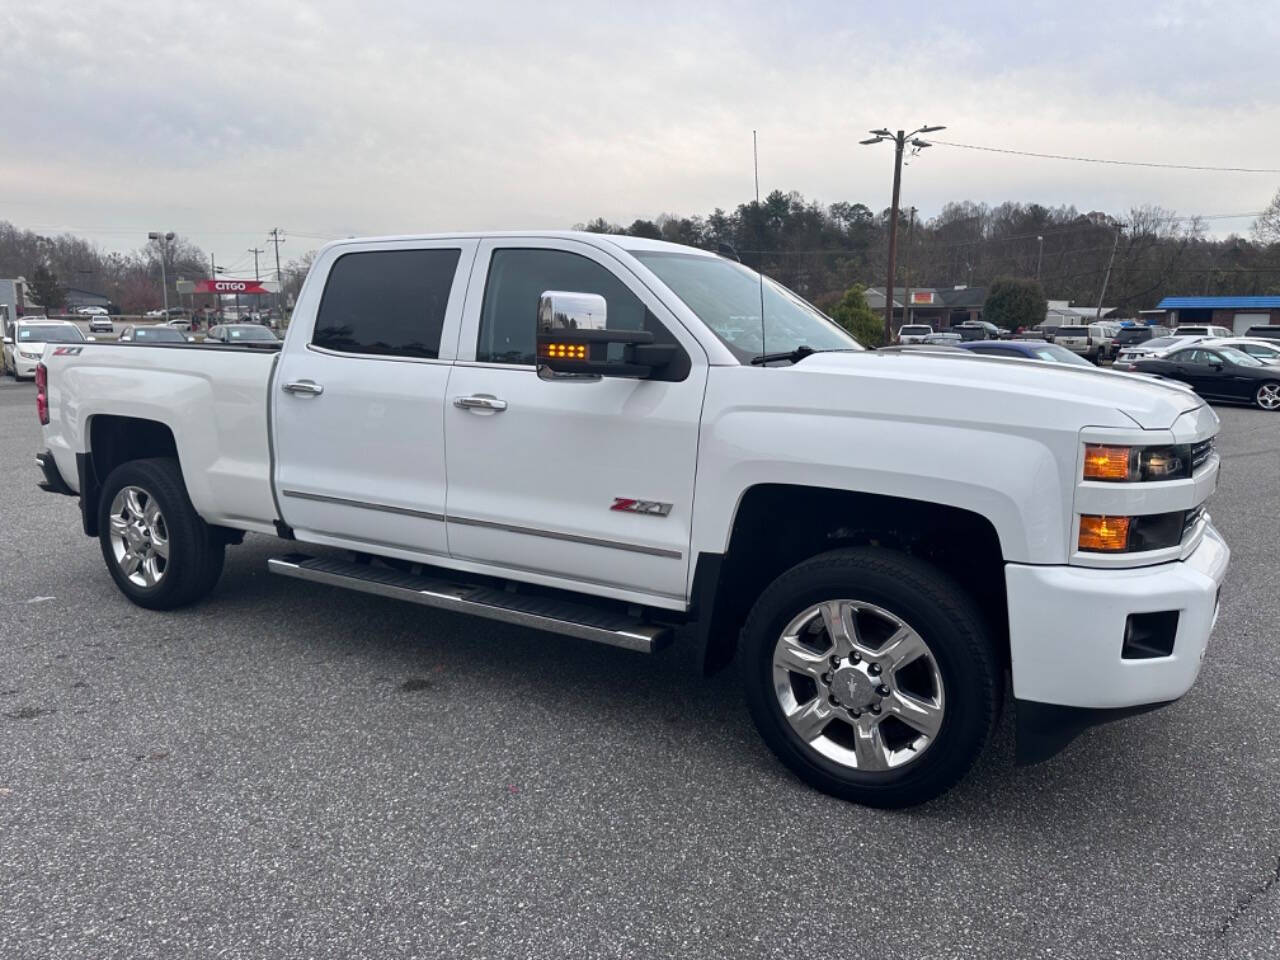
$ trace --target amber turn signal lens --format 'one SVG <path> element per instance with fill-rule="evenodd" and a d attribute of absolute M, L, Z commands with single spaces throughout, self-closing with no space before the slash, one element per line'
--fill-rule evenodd
<path fill-rule="evenodd" d="M 550 342 L 542 344 L 542 354 L 546 357 L 556 359 L 587 360 L 587 346 L 583 344 Z"/>
<path fill-rule="evenodd" d="M 1123 481 L 1129 480 L 1131 475 L 1131 448 L 1126 446 L 1114 446 L 1094 444 L 1086 444 L 1083 479 L 1092 480 Z"/>
<path fill-rule="evenodd" d="M 1078 547 L 1081 551 L 1102 552 L 1122 552 L 1127 550 L 1130 530 L 1131 518 L 1085 515 L 1080 518 Z"/>

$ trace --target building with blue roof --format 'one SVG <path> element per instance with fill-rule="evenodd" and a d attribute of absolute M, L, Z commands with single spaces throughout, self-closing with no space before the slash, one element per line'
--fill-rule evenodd
<path fill-rule="evenodd" d="M 1243 334 L 1249 327 L 1280 324 L 1280 296 L 1175 296 L 1162 299 L 1156 308 L 1164 311 L 1167 325 L 1211 323 L 1229 328 L 1238 334 Z"/>

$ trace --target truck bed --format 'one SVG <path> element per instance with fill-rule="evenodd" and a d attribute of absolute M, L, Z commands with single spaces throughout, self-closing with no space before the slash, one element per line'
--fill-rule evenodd
<path fill-rule="evenodd" d="M 172 432 L 189 495 L 198 512 L 208 522 L 273 534 L 276 515 L 270 480 L 271 452 L 268 424 L 268 389 L 279 348 L 229 345 L 101 343 L 94 342 L 65 349 L 48 348 L 43 361 L 48 371 L 50 423 L 45 430 L 46 442 L 63 477 L 73 489 L 80 489 L 76 456 L 86 450 L 95 418 L 116 416 L 153 420 L 167 425 Z"/>

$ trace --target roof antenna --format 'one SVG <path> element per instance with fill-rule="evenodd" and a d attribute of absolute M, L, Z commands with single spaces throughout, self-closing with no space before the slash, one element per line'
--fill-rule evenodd
<path fill-rule="evenodd" d="M 764 289 L 763 284 L 763 257 L 764 253 L 763 248 L 760 252 L 760 260 L 758 264 L 759 295 L 761 316 L 761 357 L 767 354 L 765 324 Z M 758 164 L 758 148 L 757 131 L 753 128 L 753 154 L 756 212 L 758 225 L 762 212 L 760 204 Z"/>

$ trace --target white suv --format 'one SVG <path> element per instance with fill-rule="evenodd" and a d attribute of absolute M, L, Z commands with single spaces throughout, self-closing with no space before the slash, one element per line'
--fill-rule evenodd
<path fill-rule="evenodd" d="M 1234 332 L 1225 327 L 1216 325 L 1178 325 L 1173 332 L 1173 336 L 1188 336 L 1205 337 L 1217 339 L 1234 337 Z"/>
<path fill-rule="evenodd" d="M 925 342 L 925 338 L 935 332 L 929 324 L 905 324 L 898 330 L 897 342 L 901 344 L 921 343 Z"/>

